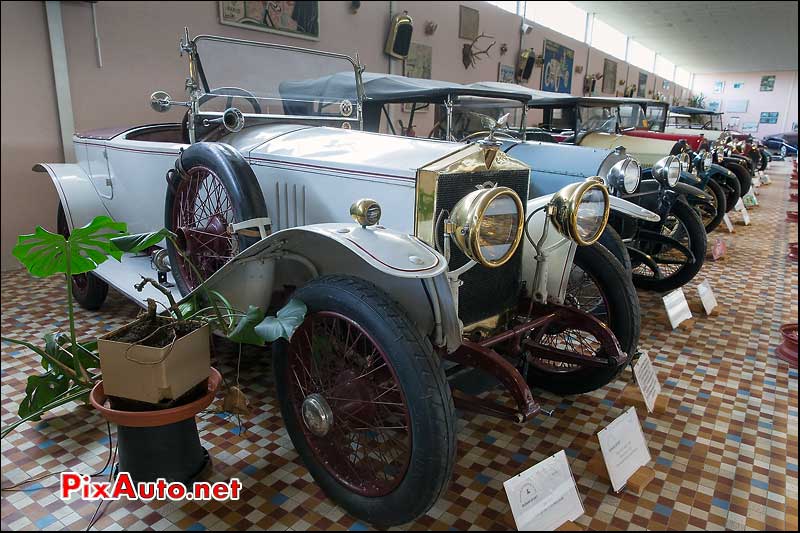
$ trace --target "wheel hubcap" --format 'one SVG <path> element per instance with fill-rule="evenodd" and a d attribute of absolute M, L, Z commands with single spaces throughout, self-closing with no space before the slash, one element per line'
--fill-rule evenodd
<path fill-rule="evenodd" d="M 327 436 L 333 426 L 333 413 L 328 403 L 322 395 L 315 393 L 305 398 L 302 404 L 302 416 L 305 424 L 310 432 L 319 437 Z"/>

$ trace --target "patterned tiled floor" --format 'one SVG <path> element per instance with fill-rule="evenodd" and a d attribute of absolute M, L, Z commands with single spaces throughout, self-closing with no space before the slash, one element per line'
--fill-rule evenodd
<path fill-rule="evenodd" d="M 788 163 L 773 163 L 769 169 L 775 183 L 760 189 L 760 206 L 752 210 L 752 227 L 737 226 L 735 234 L 713 233 L 728 240 L 728 257 L 707 265 L 685 291 L 691 296 L 701 280 L 710 280 L 720 305 L 718 316 L 700 317 L 672 332 L 666 327 L 658 296 L 640 292 L 643 310 L 643 346 L 652 356 L 669 402 L 665 413 L 640 417 L 651 450 L 656 478 L 639 498 L 625 492 L 618 494 L 586 470 L 586 463 L 599 449 L 595 433 L 620 414 L 625 407 L 618 401 L 630 372 L 614 383 L 591 394 L 567 398 L 538 394 L 543 407 L 554 412 L 521 426 L 469 413 L 460 418 L 458 458 L 450 489 L 426 515 L 402 529 L 506 529 L 514 526 L 501 482 L 559 450 L 565 448 L 587 512 L 577 522 L 591 530 L 626 529 L 798 529 L 798 373 L 774 357 L 780 324 L 797 320 L 797 263 L 786 260 L 787 242 L 796 239 L 797 227 L 784 223 L 788 200 Z M 240 381 L 254 407 L 241 432 L 235 420 L 220 412 L 207 412 L 200 419 L 201 437 L 214 459 L 213 481 L 239 477 L 246 488 L 242 500 L 224 504 L 115 502 L 108 505 L 96 525 L 96 529 L 368 529 L 327 500 L 298 459 L 283 428 L 273 391 L 268 355 L 255 349 L 244 351 Z M 2 487 L 66 467 L 86 474 L 102 467 L 108 456 L 108 442 L 104 420 L 90 408 L 72 404 L 55 411 L 40 422 L 25 425 L 2 441 Z M 2 333 L 34 341 L 51 328 L 65 329 L 63 288 L 56 279 L 40 281 L 16 271 L 2 275 Z M 85 529 L 97 504 L 77 501 L 65 505 L 52 491 L 56 477 L 46 477 L 16 492 L 3 491 L 1 529 Z M 2 343 L 2 424 L 12 423 L 29 374 L 40 365 L 30 351 Z M 100 312 L 78 311 L 80 331 L 86 337 L 107 331 L 137 315 L 137 309 L 113 292 Z M 213 363 L 227 376 L 235 377 L 236 359 L 233 350 L 222 348 Z"/>

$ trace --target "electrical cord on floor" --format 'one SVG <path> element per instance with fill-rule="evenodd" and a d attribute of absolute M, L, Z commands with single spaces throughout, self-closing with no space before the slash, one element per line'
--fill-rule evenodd
<path fill-rule="evenodd" d="M 112 500 L 100 500 L 97 507 L 94 512 L 85 531 L 89 531 L 103 515 L 108 506 Z M 113 454 L 111 457 L 111 467 L 109 473 L 109 483 L 113 483 L 115 476 L 114 468 L 113 466 L 116 460 L 118 446 L 118 442 L 114 447 Z M 100 511 L 104 504 L 106 504 L 102 512 Z"/>
<path fill-rule="evenodd" d="M 45 479 L 51 476 L 58 475 L 64 472 L 70 471 L 72 469 L 66 468 L 55 472 L 46 472 L 37 476 L 14 484 L 7 487 L 0 487 L 0 491 L 5 492 L 25 492 L 32 489 L 18 488 L 31 483 L 44 479 Z M 102 469 L 90 475 L 90 477 L 96 477 L 103 474 L 103 472 L 112 464 L 112 456 L 115 452 L 112 454 L 112 443 L 110 422 L 106 420 L 108 441 L 108 458 Z M 54 487 L 55 485 L 38 487 L 32 490 L 40 490 Z"/>

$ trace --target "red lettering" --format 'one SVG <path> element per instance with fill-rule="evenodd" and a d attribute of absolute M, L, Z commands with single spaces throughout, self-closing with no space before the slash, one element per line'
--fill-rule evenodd
<path fill-rule="evenodd" d="M 71 472 L 62 472 L 60 475 L 60 497 L 65 500 L 69 498 L 72 493 L 77 491 L 81 485 L 81 477 L 79 474 Z"/>
<path fill-rule="evenodd" d="M 212 489 L 212 494 L 215 500 L 223 500 L 227 499 L 228 493 L 228 485 L 224 482 L 218 482 L 213 484 Z"/>
<path fill-rule="evenodd" d="M 162 500 L 166 499 L 166 490 L 167 484 L 165 478 L 158 478 L 156 482 L 156 486 L 157 490 L 156 499 Z"/>
<path fill-rule="evenodd" d="M 109 491 L 110 487 L 110 482 L 94 482 L 91 486 L 93 493 L 89 499 L 95 500 L 98 499 L 109 499 L 110 497 Z"/>
<path fill-rule="evenodd" d="M 241 482 L 237 478 L 233 478 L 230 482 L 230 494 L 229 498 L 232 500 L 239 500 L 242 486 Z"/>
<path fill-rule="evenodd" d="M 145 501 L 149 501 L 153 499 L 155 495 L 156 489 L 154 484 L 150 482 L 139 482 L 138 485 L 138 491 L 139 499 Z"/>
<path fill-rule="evenodd" d="M 211 500 L 211 488 L 208 482 L 203 482 L 201 483 L 194 483 L 194 500 Z"/>
<path fill-rule="evenodd" d="M 114 483 L 114 485 L 111 494 L 111 498 L 116 500 L 121 498 L 123 496 L 130 500 L 134 500 L 138 497 L 129 473 L 125 472 L 120 472 Z"/>
<path fill-rule="evenodd" d="M 181 483 L 177 482 L 173 482 L 168 485 L 167 490 L 167 494 L 169 498 L 174 500 L 183 499 L 186 493 L 186 487 Z"/>

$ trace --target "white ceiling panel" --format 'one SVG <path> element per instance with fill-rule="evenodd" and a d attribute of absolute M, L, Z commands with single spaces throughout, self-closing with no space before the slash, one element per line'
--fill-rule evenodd
<path fill-rule="evenodd" d="M 741 72 L 775 70 L 796 70 L 798 66 L 798 1 L 670 1 L 666 2 L 620 1 L 575 1 L 573 3 L 673 62 L 678 66 L 697 73 L 716 72 Z"/>

